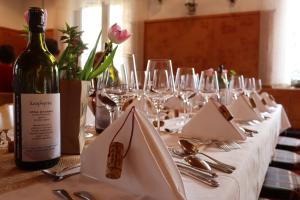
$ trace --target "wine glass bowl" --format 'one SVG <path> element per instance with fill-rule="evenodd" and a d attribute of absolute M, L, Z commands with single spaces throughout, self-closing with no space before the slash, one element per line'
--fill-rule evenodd
<path fill-rule="evenodd" d="M 215 97 L 218 97 L 219 93 L 219 85 L 217 76 L 217 72 L 212 69 L 207 69 L 209 70 L 202 71 L 200 76 L 199 85 L 198 87 L 199 91 L 204 98 L 206 103 L 207 101 L 208 103 L 208 99 Z"/>
<path fill-rule="evenodd" d="M 262 89 L 262 80 L 258 78 L 259 79 L 255 79 L 255 91 L 258 93 L 260 93 Z"/>
<path fill-rule="evenodd" d="M 246 95 L 250 97 L 251 94 L 254 90 L 255 92 L 255 79 L 253 78 L 244 78 L 244 88 Z"/>
<path fill-rule="evenodd" d="M 183 100 L 184 106 L 184 110 L 185 116 L 187 113 L 187 109 L 190 104 L 190 98 L 191 98 L 196 95 L 197 89 L 197 79 L 196 77 L 194 68 L 177 68 L 176 76 L 175 81 L 175 88 L 178 96 Z M 186 115 L 185 118 L 186 120 Z"/>
<path fill-rule="evenodd" d="M 243 93 L 243 83 L 242 76 L 232 75 L 230 79 L 229 86 L 229 88 L 232 94 L 233 94 L 233 98 L 236 99 L 237 99 L 239 95 Z"/>
<path fill-rule="evenodd" d="M 172 64 L 171 60 L 167 59 L 149 59 L 147 63 L 147 69 L 145 75 L 144 87 L 143 89 L 146 96 L 152 103 L 156 111 L 157 115 L 157 121 L 158 123 L 157 130 L 160 130 L 160 113 L 162 109 L 164 106 L 165 101 L 170 98 L 173 94 L 175 90 L 174 87 L 174 82 L 172 68 Z"/>
<path fill-rule="evenodd" d="M 103 75 L 101 86 L 101 94 L 102 98 L 106 97 L 110 100 L 115 103 L 116 111 L 118 116 L 122 111 L 122 109 L 125 103 L 130 99 L 135 97 L 135 92 L 137 89 L 138 84 L 137 83 L 136 69 L 135 64 L 130 64 L 129 65 L 125 58 L 120 65 L 116 68 L 112 65 L 107 68 Z M 109 110 L 112 110 L 112 104 L 110 101 L 110 104 L 106 104 Z M 115 118 L 112 116 L 111 114 L 111 118 Z M 108 100 L 105 102 L 109 102 Z"/>

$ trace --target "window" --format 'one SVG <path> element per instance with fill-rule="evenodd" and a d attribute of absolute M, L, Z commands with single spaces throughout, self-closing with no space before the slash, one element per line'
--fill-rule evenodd
<path fill-rule="evenodd" d="M 81 58 L 81 66 L 83 66 L 86 61 L 91 50 L 94 46 L 99 33 L 102 28 L 102 9 L 101 5 L 95 5 L 82 8 L 81 19 L 81 28 L 84 32 L 83 31 L 82 39 L 85 44 L 87 44 L 88 50 L 85 50 Z M 101 40 L 98 45 L 98 47 L 97 51 L 100 51 L 101 47 Z"/>

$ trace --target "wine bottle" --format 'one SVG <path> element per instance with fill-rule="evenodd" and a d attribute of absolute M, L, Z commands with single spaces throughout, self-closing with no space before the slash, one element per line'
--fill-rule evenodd
<path fill-rule="evenodd" d="M 45 44 L 45 29 L 46 15 L 43 9 L 35 7 L 31 7 L 28 11 L 29 39 L 27 46 L 23 53 L 17 59 L 14 66 L 14 94 L 15 116 L 15 162 L 17 167 L 22 169 L 33 170 L 48 168 L 53 166 L 58 163 L 61 154 L 60 149 L 60 105 L 59 82 L 59 73 L 55 57 L 49 53 Z"/>

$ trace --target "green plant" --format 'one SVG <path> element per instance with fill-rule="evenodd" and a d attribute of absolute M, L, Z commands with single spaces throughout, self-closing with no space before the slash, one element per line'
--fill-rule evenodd
<path fill-rule="evenodd" d="M 83 43 L 81 39 L 82 31 L 77 31 L 78 27 L 76 26 L 72 27 L 66 24 L 66 29 L 58 30 L 64 34 L 60 39 L 63 43 L 67 45 L 60 58 L 59 57 L 58 66 L 61 73 L 61 79 L 65 79 L 69 80 L 73 79 L 82 80 L 91 80 L 99 75 L 112 63 L 117 47 L 115 47 L 111 53 L 106 57 L 105 57 L 103 62 L 94 64 L 95 57 L 96 51 L 102 32 L 100 32 L 98 36 L 95 44 L 88 57 L 88 58 L 83 67 L 83 69 L 80 68 L 79 63 L 79 58 L 85 49 L 87 49 L 86 44 Z"/>

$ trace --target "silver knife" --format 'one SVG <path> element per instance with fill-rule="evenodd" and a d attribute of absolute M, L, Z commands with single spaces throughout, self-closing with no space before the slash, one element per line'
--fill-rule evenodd
<path fill-rule="evenodd" d="M 73 200 L 73 199 L 66 190 L 62 189 L 55 189 L 57 190 L 53 190 L 54 194 L 58 196 L 60 199 L 65 200 Z"/>
<path fill-rule="evenodd" d="M 55 181 L 59 181 L 63 180 L 63 179 L 80 173 L 80 164 L 73 166 L 65 169 L 59 172 L 53 172 L 50 170 L 42 170 L 43 173 L 53 177 Z"/>

